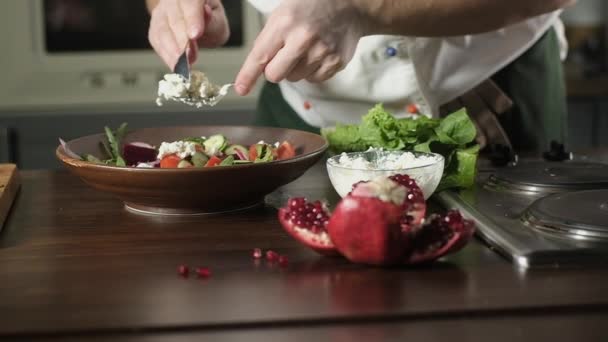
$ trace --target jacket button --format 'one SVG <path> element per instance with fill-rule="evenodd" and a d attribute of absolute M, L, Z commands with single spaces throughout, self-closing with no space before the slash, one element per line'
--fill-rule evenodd
<path fill-rule="evenodd" d="M 393 47 L 387 47 L 386 50 L 386 55 L 390 57 L 393 57 L 397 55 L 397 49 Z"/>

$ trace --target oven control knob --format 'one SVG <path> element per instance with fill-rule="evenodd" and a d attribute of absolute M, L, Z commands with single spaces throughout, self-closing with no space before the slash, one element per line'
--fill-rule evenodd
<path fill-rule="evenodd" d="M 500 167 L 506 166 L 510 164 L 517 164 L 518 158 L 517 154 L 509 147 L 501 144 L 490 144 L 485 148 L 485 152 L 487 155 L 493 166 Z"/>
<path fill-rule="evenodd" d="M 543 158 L 548 161 L 553 161 L 557 162 L 561 161 L 570 160 L 574 157 L 571 152 L 566 152 L 564 144 L 559 143 L 556 141 L 551 141 L 549 150 L 543 153 Z"/>

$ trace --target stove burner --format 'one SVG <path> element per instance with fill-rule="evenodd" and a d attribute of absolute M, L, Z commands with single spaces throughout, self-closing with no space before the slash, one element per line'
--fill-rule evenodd
<path fill-rule="evenodd" d="M 484 185 L 488 189 L 500 191 L 504 191 L 533 194 L 547 194 L 565 191 L 585 190 L 596 189 L 608 189 L 608 164 L 569 161 L 561 162 L 528 161 L 530 162 L 521 162 L 515 166 L 498 169 L 492 174 Z"/>
<path fill-rule="evenodd" d="M 570 192 L 555 194 L 537 200 L 526 210 L 522 218 L 524 222 L 536 230 L 556 236 L 566 238 L 596 242 L 608 242 L 608 188 L 599 190 L 594 190 Z"/>

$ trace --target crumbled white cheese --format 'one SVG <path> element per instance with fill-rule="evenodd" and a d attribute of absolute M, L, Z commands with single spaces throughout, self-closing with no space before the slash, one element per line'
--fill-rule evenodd
<path fill-rule="evenodd" d="M 212 145 L 207 145 L 205 148 L 205 154 L 208 156 L 216 156 L 220 154 L 220 148 L 223 146 L 219 145 L 216 145 L 215 147 L 212 143 Z"/>
<path fill-rule="evenodd" d="M 417 156 L 413 153 L 407 151 L 400 154 L 390 153 L 392 154 L 382 154 L 375 160 L 369 160 L 361 156 L 352 159 L 348 154 L 344 153 L 341 154 L 338 160 L 339 165 L 348 168 L 370 170 L 393 170 L 419 167 L 431 164 L 435 162 L 436 158 L 429 156 Z"/>
<path fill-rule="evenodd" d="M 280 146 L 280 142 L 277 142 L 279 141 L 272 143 L 274 144 L 267 143 L 263 140 L 260 140 L 260 141 L 256 143 L 259 144 L 265 144 L 272 145 L 274 148 L 278 148 Z"/>
<path fill-rule="evenodd" d="M 141 162 L 136 165 L 137 168 L 154 168 L 154 166 L 152 162 Z"/>
<path fill-rule="evenodd" d="M 183 159 L 189 156 L 192 156 L 196 151 L 196 143 L 187 141 L 176 141 L 174 142 L 162 142 L 159 148 L 159 151 L 157 159 L 161 159 L 165 156 L 172 154 L 176 154 Z"/>
<path fill-rule="evenodd" d="M 187 80 L 179 74 L 168 74 L 164 76 L 164 79 L 159 81 L 158 90 L 158 97 L 156 101 L 157 105 L 162 106 L 164 101 L 169 100 L 180 102 L 199 108 L 206 104 L 208 100 L 218 95 L 220 87 L 210 82 L 203 72 L 192 70 L 190 76 L 190 80 Z"/>

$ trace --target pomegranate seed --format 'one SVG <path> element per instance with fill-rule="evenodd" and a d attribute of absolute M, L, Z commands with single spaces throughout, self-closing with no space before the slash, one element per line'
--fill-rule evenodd
<path fill-rule="evenodd" d="M 188 266 L 184 265 L 180 265 L 178 268 L 178 274 L 183 277 L 187 277 L 189 273 L 189 269 Z"/>
<path fill-rule="evenodd" d="M 275 252 L 271 250 L 267 250 L 269 251 L 266 251 L 266 259 L 271 262 L 277 261 L 279 259 L 279 255 Z"/>
<path fill-rule="evenodd" d="M 278 262 L 280 266 L 284 267 L 288 266 L 289 262 L 288 257 L 284 255 L 282 255 L 278 257 Z"/>
<path fill-rule="evenodd" d="M 305 201 L 305 199 L 303 198 L 293 198 L 289 200 L 289 206 L 293 208 L 296 208 L 303 204 Z"/>
<path fill-rule="evenodd" d="M 199 278 L 207 278 L 211 276 L 211 272 L 209 268 L 205 267 L 198 267 L 196 270 L 196 272 Z"/>
<path fill-rule="evenodd" d="M 262 256 L 262 250 L 259 248 L 254 248 L 253 253 L 253 258 L 258 259 L 260 259 Z"/>

